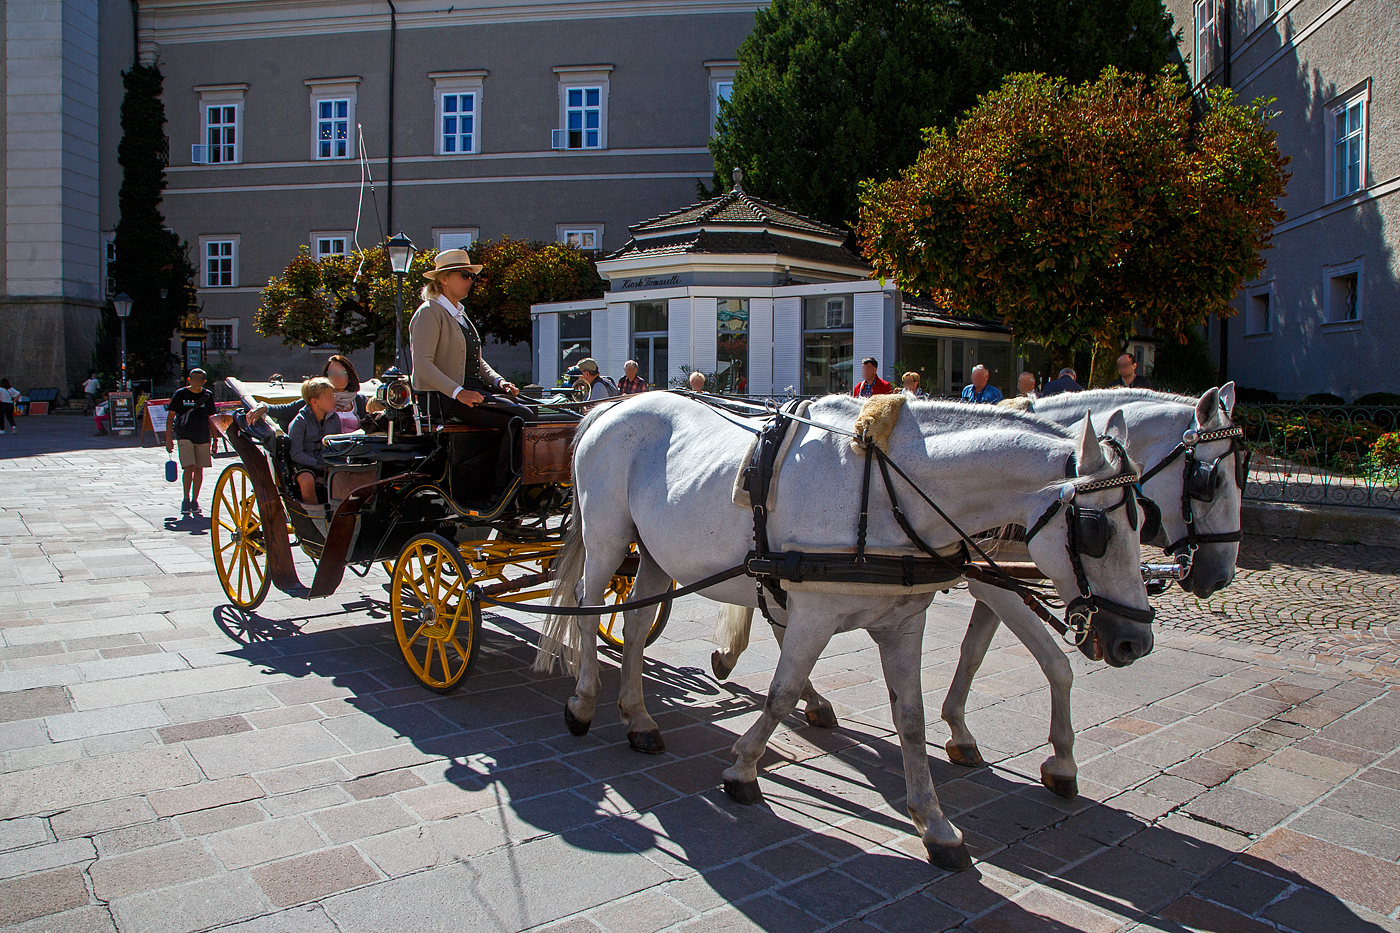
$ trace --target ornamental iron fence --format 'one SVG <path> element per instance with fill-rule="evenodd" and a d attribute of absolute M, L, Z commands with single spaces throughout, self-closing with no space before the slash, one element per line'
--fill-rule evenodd
<path fill-rule="evenodd" d="M 1400 510 L 1400 408 L 1333 405 L 1259 404 L 1236 406 L 1233 421 L 1244 429 L 1246 442 L 1254 454 L 1244 496 L 1249 500 Z"/>

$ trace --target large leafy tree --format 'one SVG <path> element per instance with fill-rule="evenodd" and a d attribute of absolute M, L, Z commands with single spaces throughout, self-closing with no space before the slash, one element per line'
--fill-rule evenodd
<path fill-rule="evenodd" d="M 160 206 L 166 181 L 165 111 L 161 98 L 163 78 L 158 66 L 136 64 L 122 75 L 125 92 L 121 108 L 122 139 L 118 148 L 118 161 L 123 170 L 119 196 L 120 219 L 115 228 L 115 259 L 112 272 L 116 291 L 125 293 L 134 301 L 128 325 L 128 374 L 133 378 L 149 378 L 158 383 L 169 378 L 178 359 L 170 351 L 171 338 L 178 321 L 195 301 L 194 268 L 190 260 L 188 243 L 166 228 Z M 110 301 L 102 311 L 94 355 L 94 368 L 107 374 L 119 370 L 120 325 Z"/>
<path fill-rule="evenodd" d="M 331 345 L 346 353 L 374 346 L 376 374 L 394 363 L 396 287 L 386 251 L 381 247 L 314 260 L 304 246 L 281 275 L 268 281 L 253 322 L 259 335 L 281 337 L 286 345 Z M 481 275 L 468 300 L 472 316 L 483 334 L 513 344 L 530 338 L 530 304 L 599 297 L 604 291 L 592 259 L 578 249 L 559 244 L 532 243 L 507 237 L 473 248 L 473 260 L 484 265 Z M 416 255 L 405 284 L 403 338 L 407 341 L 407 319 L 417 305 L 423 272 L 432 268 L 435 251 L 425 251 Z"/>
<path fill-rule="evenodd" d="M 913 160 L 921 147 L 924 127 L 945 127 L 1009 72 L 1036 70 L 1077 80 L 1097 75 L 1107 64 L 1134 71 L 1156 72 L 1174 47 L 1171 19 L 1158 0 L 777 0 L 756 15 L 755 28 L 742 43 L 732 97 L 722 108 L 711 147 L 716 167 L 716 187 L 737 166 L 745 170 L 745 189 L 833 225 L 851 227 L 857 218 L 859 185 L 865 179 L 885 180 Z"/>
<path fill-rule="evenodd" d="M 1046 345 L 1060 360 L 1084 341 L 1095 346 L 1095 377 L 1107 370 L 1135 321 L 1180 335 L 1212 314 L 1227 315 L 1239 286 L 1262 270 L 1261 250 L 1268 247 L 1288 175 L 1268 123 L 1267 100 L 1242 106 L 1228 90 L 1212 90 L 1196 116 L 1188 88 L 1170 68 L 1150 79 L 1106 70 L 1099 80 L 1079 85 L 1036 74 L 1015 75 L 983 99 L 952 131 L 930 130 L 919 158 L 896 179 L 867 185 L 862 194 L 861 243 L 879 273 L 964 313 L 1005 320 L 1021 339 Z"/>

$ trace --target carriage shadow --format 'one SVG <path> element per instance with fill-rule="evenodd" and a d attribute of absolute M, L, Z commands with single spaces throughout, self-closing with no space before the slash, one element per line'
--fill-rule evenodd
<path fill-rule="evenodd" d="M 602 692 L 593 728 L 583 738 L 569 735 L 563 723 L 562 702 L 573 690 L 572 677 L 530 675 L 536 635 L 527 625 L 488 612 L 475 671 L 463 687 L 449 697 L 429 693 L 406 672 L 387 621 L 338 624 L 348 614 L 387 619 L 386 604 L 368 596 L 283 620 L 221 606 L 215 623 L 240 646 L 228 653 L 273 672 L 327 678 L 355 713 L 324 724 L 353 751 L 371 753 L 399 745 L 418 750 L 419 771 L 433 771 L 458 789 L 456 806 L 441 817 L 482 821 L 513 842 L 557 835 L 576 855 L 580 872 L 626 869 L 615 857 L 643 858 L 676 880 L 664 889 L 695 910 L 719 909 L 705 929 L 737 924 L 777 933 L 804 933 L 858 917 L 883 930 L 1007 929 L 1066 931 L 1144 924 L 1138 929 L 1219 933 L 1257 927 L 1222 902 L 1300 930 L 1382 930 L 1300 876 L 1166 824 L 1148 826 L 1129 813 L 1093 800 L 1061 801 L 1026 778 L 999 768 L 963 769 L 935 754 L 929 760 L 945 809 L 967 836 L 976 866 L 955 876 L 929 866 L 903 806 L 905 786 L 898 740 L 886 727 L 851 716 L 835 730 L 816 730 L 795 717 L 779 731 L 762 763 L 763 804 L 743 808 L 716 788 L 735 735 L 750 724 L 763 696 L 740 685 L 717 683 L 700 669 L 647 658 L 648 705 L 667 742 L 665 755 L 642 756 L 629 749 L 614 704 L 619 685 L 616 655 L 604 651 Z M 521 860 L 519 886 L 536 893 L 564 880 L 545 876 Z M 389 768 L 405 776 L 415 756 L 406 749 Z M 1017 896 L 1014 879 L 1043 886 Z"/>

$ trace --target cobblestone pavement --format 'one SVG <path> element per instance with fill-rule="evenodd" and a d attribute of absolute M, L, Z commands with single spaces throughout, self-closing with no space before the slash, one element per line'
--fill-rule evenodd
<path fill-rule="evenodd" d="M 1167 594 L 1155 653 L 1122 671 L 1073 657 L 1081 796 L 1065 802 L 1039 787 L 1049 696 L 1026 650 L 1000 633 L 977 681 L 968 718 L 990 766 L 967 771 L 943 758 L 944 726 L 929 723 L 931 762 L 943 805 L 971 842 L 976 869 L 952 876 L 929 867 L 903 807 L 904 779 L 876 654 L 863 633 L 838 636 L 813 675 L 842 718 L 836 731 L 815 730 L 796 718 L 776 735 L 761 777 L 767 803 L 742 809 L 715 788 L 734 736 L 751 722 L 777 651 L 762 634 L 725 685 L 707 674 L 714 604 L 683 599 L 648 662 L 651 708 L 666 735 L 667 753 L 651 758 L 627 750 L 615 709 L 616 659 L 605 662 L 604 701 L 589 736 L 569 737 L 559 714 L 571 682 L 529 675 L 534 623 L 518 614 L 491 615 L 474 677 L 454 696 L 427 694 L 405 674 L 386 621 L 381 570 L 315 603 L 274 596 L 252 616 L 226 608 L 208 556 L 207 523 L 177 517 L 178 489 L 162 482 L 163 452 L 90 437 L 85 419 L 22 419 L 20 435 L 0 437 L 0 923 L 16 931 L 239 931 L 249 933 L 548 930 L 569 933 L 749 930 L 848 933 L 926 931 L 1400 931 L 1400 677 L 1391 634 L 1400 552 L 1247 539 L 1236 584 L 1207 602 Z M 939 709 L 971 603 L 957 590 L 930 610 L 924 661 L 927 708 Z"/>

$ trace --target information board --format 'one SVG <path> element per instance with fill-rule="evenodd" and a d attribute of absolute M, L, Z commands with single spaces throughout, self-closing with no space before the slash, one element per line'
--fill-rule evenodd
<path fill-rule="evenodd" d="M 163 443 L 168 421 L 168 409 L 169 399 L 148 399 L 144 407 L 141 437 L 141 442 L 144 446 L 147 432 L 153 432 L 157 444 Z"/>
<path fill-rule="evenodd" d="M 131 392 L 114 392 L 109 394 L 110 429 L 113 433 L 124 436 L 128 436 L 134 433 L 136 428 L 134 400 Z"/>

